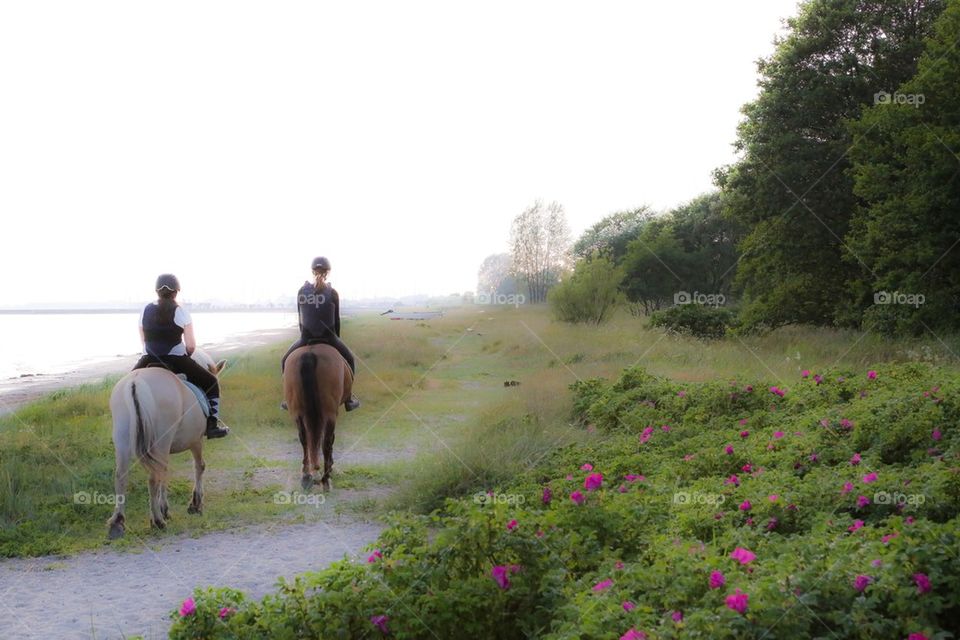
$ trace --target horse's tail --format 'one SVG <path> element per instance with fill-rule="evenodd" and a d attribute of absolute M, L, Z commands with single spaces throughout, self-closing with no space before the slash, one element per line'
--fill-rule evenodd
<path fill-rule="evenodd" d="M 318 395 L 318 384 L 316 372 L 317 364 L 317 355 L 308 349 L 300 358 L 301 404 L 302 417 L 305 433 L 308 460 L 311 469 L 317 468 L 316 451 L 323 426 L 320 421 Z"/>
<path fill-rule="evenodd" d="M 132 449 L 136 454 L 138 459 L 151 471 L 163 471 L 163 465 L 155 456 L 153 452 L 155 441 L 155 431 L 150 423 L 149 416 L 143 411 L 140 400 L 141 394 L 146 403 L 153 405 L 153 397 L 147 384 L 141 384 L 139 394 L 136 380 L 130 383 L 130 395 L 128 406 L 131 410 L 135 429 L 131 429 L 132 437 Z"/>

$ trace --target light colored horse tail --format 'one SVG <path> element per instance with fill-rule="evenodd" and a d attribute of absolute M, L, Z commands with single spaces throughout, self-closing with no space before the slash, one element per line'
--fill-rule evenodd
<path fill-rule="evenodd" d="M 317 452 L 322 436 L 323 425 L 321 419 L 318 398 L 318 384 L 316 372 L 317 364 L 317 356 L 309 349 L 300 356 L 301 408 L 301 412 L 306 438 L 306 447 L 308 462 L 311 471 L 319 467 Z"/>
<path fill-rule="evenodd" d="M 164 472 L 164 466 L 156 457 L 153 452 L 154 447 L 155 431 L 152 424 L 148 422 L 149 414 L 145 414 L 141 407 L 136 380 L 130 383 L 130 394 L 128 405 L 135 429 L 131 429 L 132 441 L 131 450 L 136 452 L 137 458 L 152 472 Z M 153 404 L 153 397 L 147 384 L 141 384 L 140 393 L 148 404 Z"/>

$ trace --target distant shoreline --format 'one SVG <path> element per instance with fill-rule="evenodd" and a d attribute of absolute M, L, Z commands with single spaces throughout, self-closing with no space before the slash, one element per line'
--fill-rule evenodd
<path fill-rule="evenodd" d="M 110 376 L 128 371 L 141 355 L 137 353 L 91 362 L 68 372 L 47 374 L 37 374 L 0 380 L 0 417 L 14 412 L 20 408 L 55 391 L 73 388 L 84 384 L 97 383 Z M 213 344 L 201 344 L 200 347 L 208 351 L 216 358 L 227 358 L 238 351 L 265 346 L 295 339 L 299 330 L 295 326 L 291 328 L 266 329 L 230 336 L 222 342 Z"/>
<path fill-rule="evenodd" d="M 137 307 L 93 309 L 0 309 L 0 315 L 45 315 L 68 314 L 99 314 L 138 313 L 142 310 L 142 306 Z M 248 308 L 244 307 L 224 307 L 210 308 L 185 304 L 185 308 L 193 313 L 235 313 L 240 312 L 273 313 L 281 312 L 296 313 L 298 309 L 294 306 L 269 308 L 265 307 Z"/>

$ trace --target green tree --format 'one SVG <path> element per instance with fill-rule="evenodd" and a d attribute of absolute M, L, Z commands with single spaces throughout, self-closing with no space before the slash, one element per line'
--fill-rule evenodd
<path fill-rule="evenodd" d="M 631 210 L 617 212 L 607 216 L 586 230 L 574 244 L 572 250 L 575 256 L 581 258 L 587 258 L 599 253 L 606 253 L 616 262 L 620 261 L 626 253 L 629 242 L 638 236 L 643 225 L 654 216 L 653 212 L 647 205 Z"/>
<path fill-rule="evenodd" d="M 566 322 L 581 322 L 599 325 L 609 319 L 621 299 L 619 287 L 623 274 L 622 270 L 614 264 L 609 257 L 601 255 L 579 261 L 574 271 L 569 277 L 550 290 L 547 298 L 555 317 Z"/>
<path fill-rule="evenodd" d="M 717 183 L 723 191 L 726 211 L 750 230 L 743 242 L 736 281 L 743 294 L 743 322 L 747 325 L 801 323 L 831 324 L 843 302 L 847 282 L 858 268 L 842 257 L 849 252 L 844 243 L 856 205 L 847 153 L 853 141 L 846 122 L 859 114 L 862 106 L 873 102 L 876 93 L 891 90 L 913 76 L 925 39 L 944 6 L 944 0 L 811 0 L 801 5 L 798 17 L 788 20 L 789 33 L 777 42 L 775 53 L 758 63 L 760 96 L 742 109 L 746 119 L 739 125 L 736 149 L 744 155 L 738 163 L 717 172 Z"/>
<path fill-rule="evenodd" d="M 865 110 L 860 120 L 850 123 L 851 133 L 858 141 L 850 153 L 855 192 L 865 203 L 855 213 L 847 239 L 853 259 L 863 267 L 851 285 L 855 301 L 864 306 L 871 305 L 865 318 L 880 329 L 918 333 L 927 330 L 960 329 L 960 161 L 960 19 L 960 0 L 950 0 L 920 61 L 916 75 L 902 86 L 886 101 Z"/>

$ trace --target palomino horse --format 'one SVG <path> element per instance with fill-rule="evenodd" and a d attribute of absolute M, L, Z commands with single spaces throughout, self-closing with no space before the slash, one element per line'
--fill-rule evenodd
<path fill-rule="evenodd" d="M 315 483 L 313 472 L 320 469 L 320 447 L 324 460 L 324 469 L 319 481 L 325 491 L 330 489 L 330 474 L 333 463 L 332 452 L 339 407 L 351 397 L 353 375 L 347 363 L 335 348 L 326 344 L 316 344 L 298 348 L 287 359 L 283 379 L 284 395 L 290 415 L 298 429 L 299 437 L 303 450 L 302 487 L 306 490 Z"/>
<path fill-rule="evenodd" d="M 116 460 L 115 489 L 117 504 L 113 515 L 108 521 L 110 539 L 117 538 L 123 535 L 125 528 L 124 506 L 127 481 L 133 456 L 137 457 L 149 473 L 149 497 L 152 525 L 163 530 L 169 515 L 167 496 L 167 469 L 170 454 L 191 450 L 194 459 L 195 485 L 188 513 L 201 513 L 203 492 L 202 477 L 205 466 L 202 456 L 203 442 L 207 420 L 194 393 L 172 372 L 162 367 L 148 367 L 130 372 L 115 385 L 110 399 Z M 225 360 L 215 364 L 207 352 L 197 349 L 191 357 L 215 375 L 219 374 L 225 366 Z"/>

